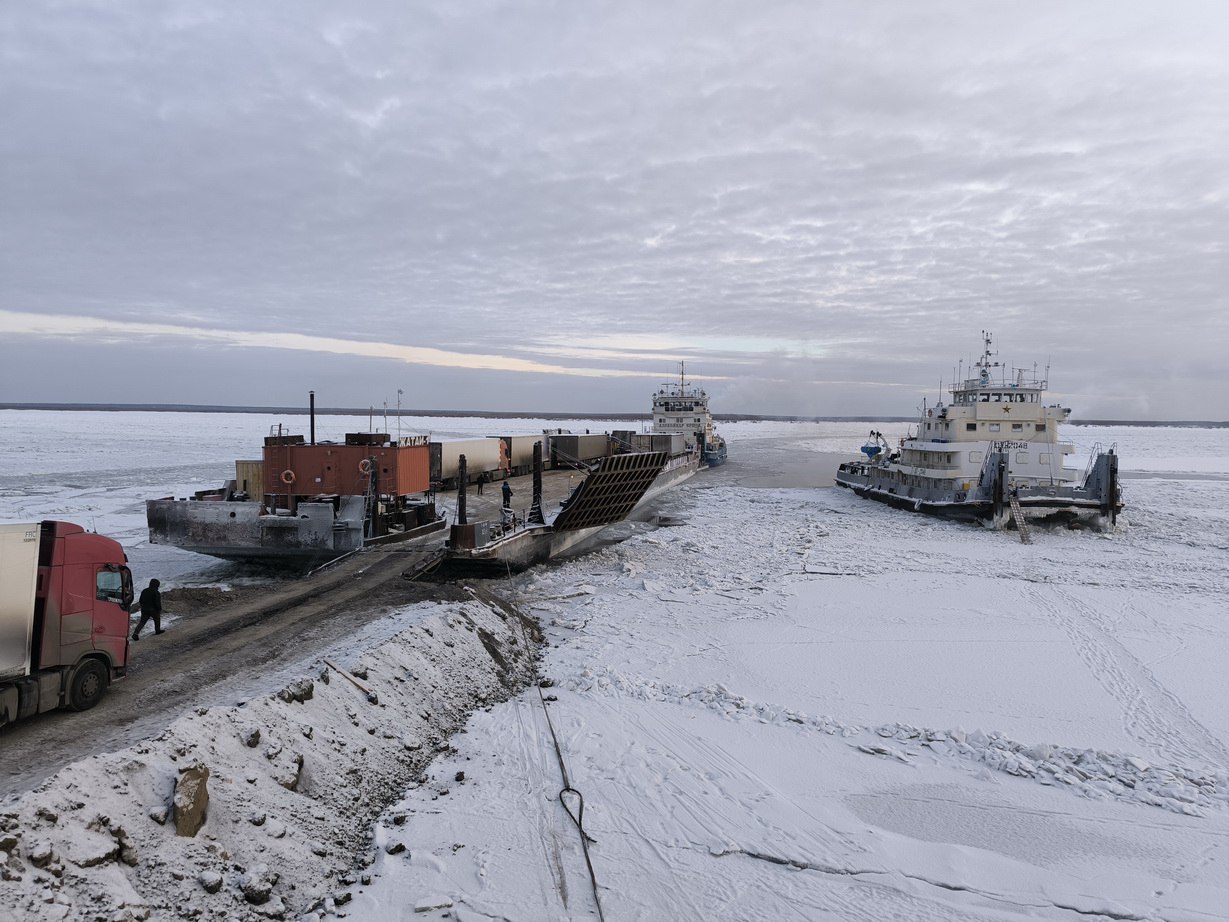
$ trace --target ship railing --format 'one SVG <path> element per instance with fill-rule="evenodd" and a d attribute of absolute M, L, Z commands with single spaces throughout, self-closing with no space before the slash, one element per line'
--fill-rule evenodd
<path fill-rule="evenodd" d="M 607 437 L 622 452 L 633 452 L 636 450 L 634 445 L 629 441 L 619 438 L 612 434 Z"/>
<path fill-rule="evenodd" d="M 581 472 L 588 473 L 592 472 L 594 465 L 584 461 L 568 453 L 552 447 L 551 452 L 552 459 L 557 466 L 561 465 Z"/>
<path fill-rule="evenodd" d="M 1086 485 L 1091 475 L 1099 456 L 1104 453 L 1102 444 L 1098 441 L 1093 445 L 1088 458 L 1081 482 Z"/>
<path fill-rule="evenodd" d="M 1004 453 L 1005 447 L 1004 443 L 1000 441 L 992 441 L 989 445 L 982 462 L 982 466 L 978 476 L 978 484 L 983 485 L 991 483 L 993 478 L 993 469 L 994 459 L 999 455 Z"/>

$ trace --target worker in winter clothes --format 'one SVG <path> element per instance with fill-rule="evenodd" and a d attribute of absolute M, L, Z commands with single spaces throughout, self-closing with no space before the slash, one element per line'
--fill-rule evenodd
<path fill-rule="evenodd" d="M 508 482 L 505 480 L 502 485 L 502 495 L 504 508 L 510 508 L 513 492 Z"/>
<path fill-rule="evenodd" d="M 156 579 L 151 579 L 148 587 L 141 592 L 138 602 L 141 615 L 137 625 L 132 635 L 134 641 L 139 640 L 139 634 L 149 620 L 153 620 L 156 635 L 163 633 L 160 625 L 162 610 L 161 596 L 159 591 L 160 581 Z"/>

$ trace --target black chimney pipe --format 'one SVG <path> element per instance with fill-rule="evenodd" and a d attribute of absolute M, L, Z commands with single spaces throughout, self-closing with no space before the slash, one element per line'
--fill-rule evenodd
<path fill-rule="evenodd" d="M 310 411 L 310 444 L 314 446 L 316 444 L 315 425 L 315 398 L 314 391 L 309 391 Z"/>
<path fill-rule="evenodd" d="M 543 454 L 542 441 L 534 442 L 533 451 L 533 458 L 532 499 L 528 519 L 529 523 L 545 524 L 542 506 L 543 462 Z"/>

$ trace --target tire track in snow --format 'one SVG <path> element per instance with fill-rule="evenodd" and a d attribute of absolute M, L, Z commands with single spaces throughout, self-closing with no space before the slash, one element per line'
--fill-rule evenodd
<path fill-rule="evenodd" d="M 1077 654 L 1097 681 L 1121 707 L 1123 728 L 1131 738 L 1158 756 L 1173 762 L 1199 762 L 1214 766 L 1229 766 L 1229 751 L 1208 728 L 1201 724 L 1181 700 L 1160 682 L 1152 671 L 1111 634 L 1102 614 L 1070 592 L 1052 586 L 1035 596 L 1041 610 L 1062 628 L 1073 643 Z"/>
<path fill-rule="evenodd" d="M 777 850 L 797 837 L 796 832 L 779 827 L 767 817 L 774 812 L 809 816 L 813 823 L 812 843 L 795 843 L 794 848 L 808 853 L 807 867 L 841 878 L 836 886 L 812 884 L 800 889 L 801 880 L 784 877 L 781 887 L 771 888 L 774 916 L 793 910 L 799 918 L 812 918 L 799 903 L 850 922 L 876 922 L 884 916 L 866 909 L 866 901 L 856 895 L 861 883 L 852 876 L 858 872 L 841 867 L 841 854 L 865 854 L 855 840 L 813 816 L 803 807 L 765 783 L 763 778 L 726 749 L 696 734 L 682 732 L 650 707 L 642 709 L 635 729 L 639 738 L 629 749 L 637 772 L 646 774 L 652 782 L 632 790 L 618 780 L 626 774 L 610 772 L 611 787 L 620 793 L 624 831 L 630 831 L 660 859 L 660 872 L 651 876 L 655 881 L 664 876 L 672 884 L 654 895 L 654 906 L 667 910 L 662 917 L 705 918 L 704 907 L 687 893 L 700 882 L 708 894 L 719 892 L 730 901 L 727 907 L 746 906 L 747 894 L 724 890 L 729 886 L 718 860 L 737 854 L 755 859 L 768 842 Z M 715 861 L 711 871 L 698 881 L 686 857 L 705 856 Z M 594 698 L 590 705 L 609 711 L 611 721 L 626 720 L 627 711 Z M 741 804 L 757 829 L 736 828 L 740 819 L 730 805 Z M 634 817 L 647 815 L 657 818 L 658 826 L 650 828 L 634 824 Z M 642 801 L 648 798 L 657 803 L 657 810 L 644 811 Z M 773 863 L 796 868 L 804 865 L 785 859 Z M 758 840 L 733 845 L 733 838 Z M 701 796 L 700 788 L 708 788 L 713 796 Z M 763 806 L 775 800 L 772 810 Z M 673 854 L 682 848 L 684 856 Z"/>
<path fill-rule="evenodd" d="M 636 723 L 637 741 L 625 750 L 637 774 L 646 775 L 650 782 L 630 787 L 625 769 L 606 770 L 611 792 L 607 796 L 622 809 L 622 834 L 633 837 L 658 859 L 660 867 L 646 878 L 667 883 L 649 896 L 656 912 L 645 918 L 711 918 L 711 895 L 720 892 L 727 918 L 832 918 L 850 922 L 946 922 L 1014 916 L 1019 907 L 1045 906 L 1030 895 L 1001 892 L 997 886 L 983 887 L 957 879 L 935 879 L 929 874 L 894 862 L 890 868 L 853 835 L 833 826 L 772 785 L 733 754 L 704 735 L 686 732 L 652 706 L 641 711 Z M 745 893 L 728 890 L 720 861 L 764 862 L 763 890 Z M 953 892 L 966 892 L 986 903 L 979 912 L 967 913 L 947 896 Z M 687 857 L 707 856 L 717 863 L 702 877 L 685 864 Z M 591 703 L 611 713 L 606 725 L 627 717 L 627 709 L 596 700 Z M 627 828 L 630 817 L 653 816 L 658 826 Z M 698 885 L 704 888 L 710 912 L 686 893 Z M 791 817 L 787 827 L 773 821 L 774 815 Z M 642 800 L 651 798 L 657 809 L 645 812 Z M 731 806 L 741 804 L 745 813 L 742 818 Z M 778 878 L 773 868 L 791 872 Z M 809 820 L 801 826 L 796 821 L 800 814 Z"/>

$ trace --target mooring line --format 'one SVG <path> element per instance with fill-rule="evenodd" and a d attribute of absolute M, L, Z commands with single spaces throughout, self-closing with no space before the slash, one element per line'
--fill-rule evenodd
<path fill-rule="evenodd" d="M 595 872 L 589 852 L 589 842 L 593 841 L 583 827 L 584 799 L 580 791 L 571 786 L 563 754 L 550 715 L 546 699 L 539 683 L 538 690 L 539 697 L 552 739 L 563 781 L 563 788 L 559 791 L 558 798 L 565 811 L 576 827 L 580 837 L 581 846 L 588 872 L 600 922 L 604 922 L 604 916 Z M 569 794 L 574 796 L 578 809 L 574 812 L 567 799 Z"/>
<path fill-rule="evenodd" d="M 562 778 L 563 786 L 558 795 L 559 801 L 578 831 L 597 911 L 599 922 L 604 922 L 604 914 L 594 867 L 591 860 L 589 844 L 593 840 L 583 828 L 584 799 L 581 792 L 572 786 L 563 753 L 549 712 L 548 703 L 542 690 L 543 686 L 540 679 L 537 686 L 539 699 L 551 736 Z M 518 609 L 511 605 L 515 610 L 527 653 L 530 649 L 530 643 L 525 625 L 525 620 Z M 569 803 L 569 799 L 574 799 L 576 804 L 575 812 Z"/>

